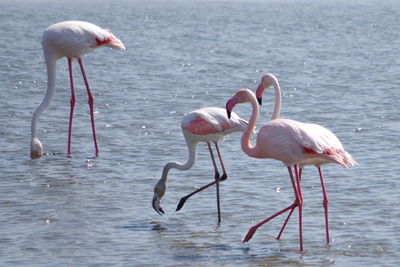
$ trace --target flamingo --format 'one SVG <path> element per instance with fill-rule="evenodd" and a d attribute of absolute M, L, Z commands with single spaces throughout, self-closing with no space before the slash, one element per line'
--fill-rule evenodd
<path fill-rule="evenodd" d="M 324 203 L 326 223 L 328 214 L 327 207 L 328 201 L 320 167 L 322 164 L 333 163 L 341 165 L 345 167 L 356 164 L 351 155 L 345 151 L 341 143 L 333 133 L 320 125 L 279 118 L 281 97 L 279 85 L 276 78 L 271 75 L 264 76 L 257 92 L 257 96 L 261 96 L 263 90 L 273 84 L 275 89 L 276 98 L 274 111 L 272 115 L 272 120 L 265 124 L 261 127 L 257 136 L 255 146 L 250 144 L 250 136 L 254 128 L 259 115 L 259 109 L 256 97 L 249 89 L 242 89 L 236 92 L 236 94 L 227 101 L 226 106 L 228 117 L 235 105 L 241 103 L 250 102 L 252 106 L 252 114 L 247 128 L 244 132 L 241 139 L 241 145 L 242 149 L 248 156 L 256 158 L 269 158 L 281 161 L 287 167 L 291 181 L 295 197 L 294 203 L 290 205 L 250 228 L 243 242 L 248 242 L 252 237 L 257 229 L 272 219 L 290 210 L 290 212 L 279 234 L 279 238 L 294 209 L 297 207 L 299 211 L 299 235 L 300 251 L 303 251 L 302 224 L 302 211 L 303 199 L 300 184 L 302 166 L 311 164 L 316 166 L 319 170 L 324 199 Z M 326 224 L 327 237 L 329 242 L 328 224 Z"/>
<path fill-rule="evenodd" d="M 43 154 L 43 146 L 37 134 L 37 121 L 39 116 L 49 104 L 54 94 L 56 75 L 56 64 L 57 60 L 63 57 L 67 57 L 71 89 L 70 112 L 68 139 L 68 154 L 71 154 L 71 143 L 72 123 L 75 100 L 75 93 L 72 72 L 72 59 L 77 59 L 82 73 L 88 96 L 88 101 L 89 105 L 94 143 L 97 157 L 99 152 L 97 143 L 94 120 L 93 107 L 93 98 L 86 76 L 81 58 L 86 54 L 91 52 L 97 48 L 102 46 L 106 46 L 122 50 L 126 50 L 124 44 L 109 31 L 87 22 L 81 21 L 65 21 L 51 25 L 43 32 L 42 39 L 42 44 L 47 71 L 47 78 L 48 78 L 46 95 L 41 103 L 36 109 L 33 114 L 31 125 L 31 154 L 32 158 L 39 157 Z"/>
<path fill-rule="evenodd" d="M 154 188 L 154 194 L 152 202 L 153 209 L 161 215 L 164 212 L 160 205 L 160 201 L 167 189 L 167 178 L 169 170 L 173 168 L 180 170 L 189 170 L 194 164 L 196 159 L 198 142 L 206 142 L 208 147 L 215 172 L 215 181 L 208 184 L 181 198 L 176 210 L 177 212 L 181 209 L 188 198 L 201 191 L 215 184 L 216 184 L 218 220 L 218 225 L 221 221 L 219 191 L 219 182 L 227 179 L 227 175 L 220 152 L 218 144 L 225 136 L 233 132 L 244 131 L 248 123 L 233 112 L 229 120 L 227 116 L 224 108 L 209 107 L 195 110 L 191 112 L 182 118 L 181 125 L 182 131 L 185 138 L 188 149 L 189 155 L 187 162 L 183 164 L 178 162 L 170 162 L 165 165 L 162 172 L 162 176 L 156 184 Z M 221 177 L 218 170 L 212 149 L 211 143 L 214 143 L 223 173 Z"/>

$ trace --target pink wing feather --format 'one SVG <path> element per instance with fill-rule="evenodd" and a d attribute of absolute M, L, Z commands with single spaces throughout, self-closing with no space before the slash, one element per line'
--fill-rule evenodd
<path fill-rule="evenodd" d="M 304 147 L 304 151 L 309 154 L 313 154 L 315 153 L 339 164 L 346 167 L 349 165 L 357 164 L 348 153 L 344 150 L 343 146 L 337 137 L 329 130 L 319 125 L 315 124 L 307 123 L 303 123 L 291 120 L 280 119 L 289 125 L 288 129 L 291 136 L 300 144 Z"/>
<path fill-rule="evenodd" d="M 237 114 L 233 113 L 231 119 L 227 118 L 226 109 L 220 108 L 208 107 L 210 108 L 204 108 L 192 111 L 182 119 L 182 123 L 181 124 L 182 128 L 191 132 L 194 134 L 204 135 L 209 134 L 220 133 L 224 135 L 232 132 L 239 131 L 243 131 L 247 126 L 247 121 L 240 118 Z"/>

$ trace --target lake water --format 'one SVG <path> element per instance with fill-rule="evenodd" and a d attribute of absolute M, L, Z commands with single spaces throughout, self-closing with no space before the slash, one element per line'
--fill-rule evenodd
<path fill-rule="evenodd" d="M 400 131 L 399 95 L 400 63 L 400 6 L 397 1 L 334 0 L 330 1 L 303 0 L 235 1 L 112 1 L 0 0 L 0 31 L 2 40 L 0 50 L 0 266 L 282 266 L 398 266 L 400 245 L 399 135 Z M 303 174 L 304 213 L 304 252 L 299 252 L 297 216 L 296 212 L 281 240 L 274 240 L 285 217 L 280 217 L 260 228 L 249 243 L 243 244 L 242 239 L 250 226 L 291 203 L 293 195 L 286 168 L 279 161 L 250 159 L 240 149 L 240 133 L 233 134 L 220 144 L 229 178 L 221 184 L 222 224 L 217 226 L 215 189 L 209 189 L 190 199 L 182 210 L 176 213 L 175 208 L 180 198 L 194 189 L 213 180 L 214 174 L 206 144 L 199 144 L 198 161 L 190 171 L 171 170 L 169 177 L 169 188 L 161 203 L 167 214 L 160 216 L 150 207 L 154 188 L 166 161 L 186 161 L 187 149 L 180 128 L 180 119 L 191 110 L 207 106 L 223 107 L 236 90 L 244 87 L 255 90 L 261 76 L 269 71 L 279 78 L 283 91 L 282 117 L 321 124 L 334 132 L 360 165 L 348 169 L 332 164 L 323 166 L 330 204 L 331 245 L 325 245 L 324 222 L 320 184 L 316 169 L 308 166 Z M 59 60 L 55 98 L 39 119 L 39 133 L 47 156 L 32 160 L 29 154 L 31 115 L 45 95 L 46 75 L 40 40 L 43 29 L 54 23 L 71 19 L 85 20 L 110 29 L 125 43 L 127 50 L 122 52 L 101 48 L 84 58 L 87 73 L 95 98 L 96 119 L 100 156 L 95 158 L 85 89 L 75 61 L 74 67 L 77 99 L 72 142 L 72 158 L 66 156 L 69 109 L 69 85 L 66 59 Z M 273 106 L 273 89 L 265 93 L 258 126 L 269 120 Z M 240 105 L 234 111 L 247 120 L 251 112 L 250 105 Z"/>

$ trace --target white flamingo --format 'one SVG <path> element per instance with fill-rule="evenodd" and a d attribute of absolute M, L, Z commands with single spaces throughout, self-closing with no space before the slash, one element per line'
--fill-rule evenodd
<path fill-rule="evenodd" d="M 157 183 L 154 188 L 154 194 L 152 202 L 153 208 L 160 214 L 165 213 L 159 204 L 166 191 L 167 185 L 167 178 L 169 170 L 173 168 L 180 170 L 189 170 L 195 162 L 197 153 L 197 146 L 198 142 L 206 142 L 208 146 L 215 171 L 215 181 L 212 182 L 198 189 L 182 198 L 177 207 L 177 211 L 181 209 L 187 199 L 197 193 L 216 183 L 217 196 L 218 224 L 221 220 L 219 194 L 219 181 L 224 181 L 227 177 L 218 145 L 218 141 L 222 140 L 224 136 L 233 132 L 242 131 L 247 127 L 247 121 L 242 119 L 234 113 L 231 114 L 231 119 L 228 119 L 225 108 L 209 107 L 195 110 L 184 116 L 181 122 L 181 128 L 187 144 L 189 155 L 187 162 L 183 164 L 178 162 L 169 162 L 164 166 L 161 179 Z M 214 143 L 220 162 L 223 173 L 221 177 L 218 170 L 210 143 Z"/>
<path fill-rule="evenodd" d="M 56 64 L 57 60 L 63 57 L 67 57 L 68 61 L 69 73 L 71 88 L 70 113 L 68 141 L 68 154 L 71 154 L 71 143 L 72 123 L 75 100 L 75 93 L 72 72 L 72 59 L 76 58 L 80 66 L 88 96 L 88 101 L 90 109 L 91 122 L 96 155 L 99 153 L 96 136 L 93 111 L 93 97 L 91 93 L 84 69 L 81 57 L 99 47 L 106 46 L 122 50 L 126 49 L 124 44 L 109 31 L 87 22 L 79 21 L 66 21 L 54 24 L 49 27 L 43 32 L 42 43 L 47 71 L 47 78 L 48 78 L 46 95 L 41 103 L 33 113 L 31 128 L 31 157 L 40 157 L 43 153 L 43 146 L 39 139 L 37 132 L 37 121 L 39 116 L 49 104 L 54 94 L 56 77 Z"/>

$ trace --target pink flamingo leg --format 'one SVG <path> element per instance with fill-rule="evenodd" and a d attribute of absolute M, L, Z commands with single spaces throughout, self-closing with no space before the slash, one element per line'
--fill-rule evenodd
<path fill-rule="evenodd" d="M 291 216 L 294 211 L 294 210 L 297 205 L 289 212 L 289 213 L 279 233 L 276 239 L 278 240 L 280 239 L 283 232 Z M 299 178 L 301 182 L 301 180 L 302 168 L 299 168 Z M 297 200 L 296 198 L 295 203 Z"/>
<path fill-rule="evenodd" d="M 297 205 L 295 206 L 293 206 L 293 207 L 290 211 L 280 231 L 276 239 L 279 240 L 280 240 L 282 234 L 292 214 Z"/>
<path fill-rule="evenodd" d="M 69 74 L 71 89 L 70 111 L 69 129 L 68 134 L 68 155 L 72 154 L 71 153 L 71 147 L 72 129 L 72 125 L 73 117 L 75 102 L 75 94 L 73 78 L 72 69 L 72 59 L 70 58 L 68 58 L 68 64 Z"/>
<path fill-rule="evenodd" d="M 297 193 L 298 188 L 296 185 L 292 171 L 290 166 L 287 166 L 288 169 L 292 184 L 296 199 L 293 204 L 285 208 L 280 211 L 269 217 L 263 221 L 251 227 L 245 237 L 243 241 L 243 243 L 249 241 L 255 233 L 257 229 L 272 219 L 284 213 L 289 210 L 293 210 L 298 205 L 300 201 L 298 191 Z"/>
<path fill-rule="evenodd" d="M 329 245 L 330 239 L 329 234 L 329 230 L 328 213 L 328 199 L 324 182 L 321 168 L 317 166 L 320 178 L 323 195 L 323 203 L 325 215 L 326 231 L 326 236 L 327 242 Z"/>
<path fill-rule="evenodd" d="M 219 181 L 220 177 L 219 174 L 215 160 L 210 143 L 208 141 L 207 143 L 210 153 L 211 157 L 215 171 L 216 191 L 217 204 L 218 218 L 218 224 L 220 224 L 221 220 L 220 204 L 219 187 Z"/>
<path fill-rule="evenodd" d="M 294 165 L 295 172 L 296 176 L 297 184 L 297 191 L 299 202 L 298 206 L 299 214 L 299 237 L 300 247 L 300 251 L 303 251 L 303 247 L 302 228 L 302 214 L 303 198 L 301 190 L 300 180 L 299 173 L 297 167 L 297 165 Z"/>
<path fill-rule="evenodd" d="M 94 117 L 94 111 L 93 104 L 94 106 L 94 101 L 86 76 L 83 65 L 82 61 L 79 57 L 78 60 L 83 77 L 85 85 L 87 90 L 88 98 L 88 104 L 89 104 L 91 120 L 92 128 L 94 143 L 96 152 L 96 156 L 98 156 L 99 153 L 97 141 L 95 128 Z"/>

